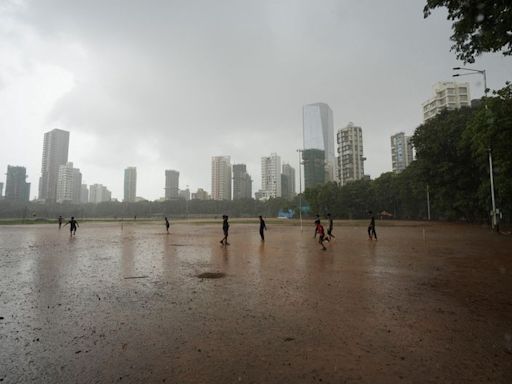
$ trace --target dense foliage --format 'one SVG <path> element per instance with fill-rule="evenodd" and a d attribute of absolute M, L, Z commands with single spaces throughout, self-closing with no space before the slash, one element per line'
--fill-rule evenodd
<path fill-rule="evenodd" d="M 427 4 L 424 8 L 424 16 L 428 17 L 435 8 L 445 7 L 448 12 L 448 19 L 453 21 L 452 29 L 453 31 L 451 38 L 455 43 L 452 49 L 456 51 L 458 59 L 471 63 L 475 62 L 475 57 L 484 52 L 497 52 L 501 51 L 505 55 L 512 55 L 512 3 L 508 0 L 427 0 Z"/>

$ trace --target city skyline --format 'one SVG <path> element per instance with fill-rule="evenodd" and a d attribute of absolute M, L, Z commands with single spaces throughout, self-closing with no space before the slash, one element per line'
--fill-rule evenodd
<path fill-rule="evenodd" d="M 116 7 L 93 1 L 86 2 L 9 2 L 0 9 L 0 36 L 4 43 L 0 75 L 3 87 L 0 91 L 2 139 L 0 143 L 0 170 L 12 165 L 26 166 L 32 198 L 37 197 L 41 163 L 41 141 L 44 133 L 56 127 L 72 132 L 68 158 L 79 167 L 86 181 L 106 184 L 119 200 L 123 197 L 122 170 L 129 165 L 137 166 L 139 195 L 152 200 L 162 196 L 162 169 L 179 169 L 182 176 L 180 182 L 195 191 L 199 188 L 209 189 L 210 157 L 216 154 L 230 154 L 233 163 L 244 163 L 254 180 L 253 191 L 260 190 L 259 162 L 262 154 L 276 152 L 299 171 L 296 149 L 302 148 L 302 105 L 323 101 L 332 108 L 335 131 L 351 120 L 364 128 L 365 171 L 374 178 L 391 169 L 388 137 L 403 130 L 409 136 L 422 121 L 421 104 L 430 97 L 433 83 L 451 80 L 452 67 L 462 66 L 450 50 L 450 23 L 440 10 L 424 21 L 422 12 L 424 1 L 415 0 L 402 4 L 397 12 L 387 12 L 389 4 L 327 1 L 320 6 L 314 1 L 276 3 L 264 0 L 253 4 L 220 1 L 215 4 L 184 4 L 178 13 L 172 3 L 153 7 L 129 6 L 121 16 Z M 511 77 L 512 59 L 493 54 L 480 56 L 472 68 L 486 69 L 490 89 L 500 88 Z M 483 82 L 481 76 L 467 76 L 473 99 L 483 95 Z M 119 44 L 121 34 L 125 43 Z"/>

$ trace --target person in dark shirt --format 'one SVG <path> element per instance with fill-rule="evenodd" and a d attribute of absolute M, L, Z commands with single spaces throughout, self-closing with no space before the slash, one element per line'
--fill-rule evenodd
<path fill-rule="evenodd" d="M 264 235 L 264 231 L 267 229 L 266 226 L 265 222 L 261 215 L 259 217 L 259 222 L 260 224 L 259 229 L 259 233 L 262 241 L 264 241 L 265 240 Z"/>
<path fill-rule="evenodd" d="M 336 237 L 332 234 L 333 226 L 333 221 L 332 217 L 330 213 L 328 213 L 327 216 L 328 220 L 327 241 L 329 241 L 333 238 L 335 238 Z"/>
<path fill-rule="evenodd" d="M 224 245 L 230 245 L 228 242 L 228 236 L 229 228 L 228 217 L 227 215 L 223 215 L 223 230 L 224 236 L 220 243 Z"/>
<path fill-rule="evenodd" d="M 59 230 L 61 229 L 63 222 L 63 218 L 64 217 L 60 216 L 58 218 L 58 226 Z"/>
<path fill-rule="evenodd" d="M 65 226 L 69 224 L 70 226 L 70 236 L 76 235 L 76 231 L 79 226 L 77 221 L 76 221 L 74 217 L 70 217 L 72 218 L 65 224 Z"/>
<path fill-rule="evenodd" d="M 167 233 L 169 233 L 169 229 L 170 225 L 169 221 L 167 217 L 165 217 L 165 224 Z"/>
<path fill-rule="evenodd" d="M 372 212 L 373 211 L 369 211 L 370 221 L 368 228 L 368 232 L 369 240 L 372 240 L 372 235 L 377 241 L 377 235 L 375 229 L 375 218 Z"/>

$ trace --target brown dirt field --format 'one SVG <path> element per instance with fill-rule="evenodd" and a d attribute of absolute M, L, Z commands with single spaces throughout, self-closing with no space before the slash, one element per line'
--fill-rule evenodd
<path fill-rule="evenodd" d="M 512 237 L 498 235 L 478 226 L 396 222 L 377 226 L 379 241 L 368 241 L 364 224 L 353 222 L 336 223 L 335 238 L 323 252 L 313 238 L 313 225 L 308 221 L 302 234 L 297 226 L 269 224 L 264 245 L 259 241 L 257 220 L 254 225 L 232 222 L 228 247 L 221 247 L 221 223 L 200 225 L 182 223 L 171 225 L 171 234 L 166 235 L 164 225 L 141 223 L 124 224 L 123 230 L 118 223 L 83 223 L 73 239 L 65 228 L 59 232 L 54 225 L 0 226 L 0 381 L 7 383 L 292 383 L 512 383 Z M 213 279 L 196 277 L 208 273 L 224 273 Z"/>

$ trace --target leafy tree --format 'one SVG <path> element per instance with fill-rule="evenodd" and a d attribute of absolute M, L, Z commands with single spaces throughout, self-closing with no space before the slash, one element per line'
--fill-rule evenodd
<path fill-rule="evenodd" d="M 512 210 L 512 203 L 510 197 L 512 193 L 512 153 L 511 149 L 512 137 L 512 83 L 502 89 L 494 92 L 496 97 L 486 98 L 484 104 L 475 115 L 474 119 L 469 124 L 465 138 L 470 142 L 481 171 L 486 177 L 482 181 L 480 191 L 480 198 L 484 206 L 490 210 L 490 183 L 488 175 L 488 151 L 492 150 L 496 197 L 498 207 L 509 212 Z"/>
<path fill-rule="evenodd" d="M 464 138 L 464 133 L 474 114 L 474 110 L 470 108 L 464 108 L 457 111 L 445 111 L 417 128 L 413 137 L 413 142 L 416 149 L 417 164 L 421 180 L 429 185 L 433 204 L 437 212 L 444 212 L 448 218 L 457 219 L 462 217 L 471 222 L 482 215 L 482 211 L 479 205 L 477 196 L 482 177 L 479 167 L 473 156 L 471 146 Z"/>
<path fill-rule="evenodd" d="M 435 8 L 446 7 L 448 11 L 447 20 L 453 20 L 451 40 L 456 43 L 451 48 L 457 52 L 457 58 L 467 63 L 473 63 L 478 55 L 484 52 L 497 52 L 502 51 L 504 55 L 512 55 L 512 3 L 508 0 L 428 0 L 423 11 L 426 19 Z"/>

